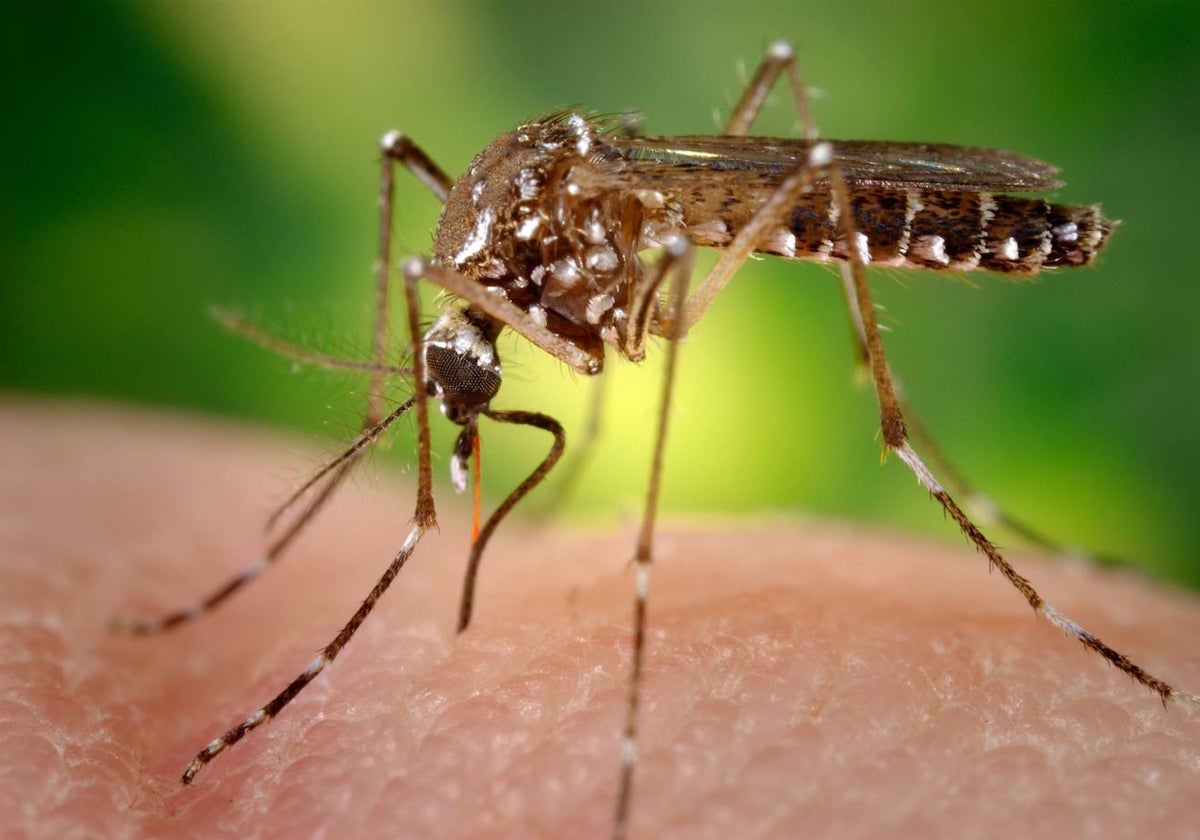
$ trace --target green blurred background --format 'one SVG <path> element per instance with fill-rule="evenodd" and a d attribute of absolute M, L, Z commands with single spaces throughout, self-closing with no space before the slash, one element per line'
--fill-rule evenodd
<path fill-rule="evenodd" d="M 1096 267 L 1017 284 L 982 275 L 956 279 L 921 274 L 875 273 L 894 367 L 945 449 L 998 501 L 1062 540 L 1125 554 L 1178 580 L 1200 585 L 1199 294 L 1193 249 L 1200 182 L 1200 4 L 1186 3 L 1011 2 L 1006 4 L 753 2 L 729 3 L 474 3 L 92 2 L 1 11 L 7 128 L 0 137 L 0 387 L 19 392 L 84 396 L 229 415 L 305 430 L 328 449 L 355 429 L 364 382 L 317 372 L 292 375 L 292 365 L 225 332 L 205 314 L 212 303 L 238 308 L 269 329 L 317 348 L 362 357 L 367 344 L 376 217 L 376 139 L 389 127 L 411 133 L 450 173 L 458 173 L 492 136 L 553 107 L 581 103 L 600 111 L 641 110 L 646 133 L 711 133 L 740 91 L 739 64 L 752 68 L 771 39 L 795 42 L 827 137 L 942 141 L 1006 148 L 1055 162 L 1069 183 L 1058 195 L 1067 202 L 1098 202 L 1123 223 Z M 899 461 L 880 469 L 873 395 L 852 385 L 850 345 L 837 280 L 823 267 L 763 259 L 746 268 L 685 345 L 665 490 L 666 510 L 725 517 L 778 510 L 865 520 L 957 538 Z M 610 361 L 605 437 L 572 512 L 605 521 L 636 517 L 645 481 L 661 351 L 640 367 Z M 508 376 L 497 405 L 553 412 L 578 431 L 590 385 L 510 337 L 501 342 Z M 544 452 L 544 434 L 488 429 L 485 438 L 491 495 L 510 485 Z M 438 206 L 414 181 L 400 178 L 399 253 L 427 252 Z M 793 122 L 786 95 L 777 95 L 761 131 L 787 134 Z M 450 433 L 436 431 L 443 473 Z M 392 447 L 397 460 L 412 454 L 408 437 Z"/>

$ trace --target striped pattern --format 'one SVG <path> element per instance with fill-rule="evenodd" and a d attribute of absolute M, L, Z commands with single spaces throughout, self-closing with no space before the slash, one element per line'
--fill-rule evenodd
<path fill-rule="evenodd" d="M 984 270 L 1028 276 L 1049 268 L 1090 264 L 1114 227 L 1102 214 L 1098 206 L 1055 205 L 1044 200 L 970 191 L 913 189 L 852 190 L 851 197 L 859 255 L 869 256 L 869 264 L 911 268 L 963 271 Z M 849 247 L 830 194 L 819 190 L 797 200 L 783 227 L 763 238 L 758 251 L 794 259 L 849 259 Z M 710 219 L 704 228 L 688 226 L 688 237 L 698 244 L 720 247 L 728 243 L 746 221 L 734 212 L 716 224 Z"/>
<path fill-rule="evenodd" d="M 227 748 L 237 743 L 249 733 L 272 719 L 285 707 L 336 658 L 395 578 L 416 547 L 425 530 L 422 525 L 416 523 L 384 573 L 364 600 L 356 612 L 338 634 L 306 668 L 269 702 L 222 735 L 214 739 L 198 753 L 182 774 L 181 780 L 185 784 L 191 784 L 197 775 L 206 765 Z"/>

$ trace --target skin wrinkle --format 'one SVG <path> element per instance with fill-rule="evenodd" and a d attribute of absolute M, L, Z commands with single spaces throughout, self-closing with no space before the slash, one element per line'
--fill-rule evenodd
<path fill-rule="evenodd" d="M 469 525 L 446 493 L 440 534 L 431 533 L 344 654 L 278 718 L 217 758 L 187 790 L 177 776 L 199 748 L 248 714 L 306 666 L 364 596 L 406 533 L 412 492 L 384 478 L 349 486 L 276 568 L 213 614 L 158 638 L 110 638 L 102 629 L 112 615 L 151 614 L 183 604 L 254 558 L 263 515 L 293 486 L 301 468 L 291 442 L 231 425 L 83 405 L 7 401 L 0 407 L 0 699 L 0 836 L 266 837 L 326 834 L 359 837 L 604 837 L 615 797 L 634 582 L 630 533 L 533 532 L 516 520 L 500 531 L 480 575 L 476 620 L 462 638 L 452 634 Z M 1194 829 L 1194 793 L 1200 780 L 1200 713 L 1162 704 L 1033 615 L 1015 593 L 952 535 L 944 545 L 848 527 L 780 520 L 698 524 L 668 520 L 659 535 L 650 611 L 645 711 L 632 825 L 632 837 L 811 836 L 1181 836 Z M 1123 574 L 1016 556 L 1049 601 L 1184 690 L 1200 688 L 1199 599 Z"/>

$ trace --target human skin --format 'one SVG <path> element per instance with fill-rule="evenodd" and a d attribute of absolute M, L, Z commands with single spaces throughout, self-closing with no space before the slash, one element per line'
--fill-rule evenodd
<path fill-rule="evenodd" d="M 229 424 L 85 405 L 0 401 L 0 833 L 2 837 L 231 837 L 544 838 L 608 836 L 615 797 L 633 601 L 631 529 L 589 534 L 562 525 L 542 532 L 515 521 L 501 531 L 483 567 L 474 623 L 461 638 L 452 636 L 467 534 L 462 508 L 443 499 L 440 533 L 430 534 L 345 652 L 275 720 L 217 758 L 186 788 L 178 776 L 198 749 L 267 700 L 303 668 L 349 616 L 406 535 L 412 500 L 406 484 L 386 476 L 349 486 L 278 567 L 215 612 L 159 638 L 114 637 L 104 627 L 113 615 L 150 615 L 187 603 L 237 571 L 262 546 L 261 518 L 317 460 L 276 435 Z M 1200 710 L 1162 703 L 1037 618 L 1003 579 L 967 548 L 844 526 L 774 520 L 698 524 L 687 519 L 663 523 L 656 546 L 641 748 L 631 826 L 633 837 L 1193 837 L 1200 776 Z M 1016 563 L 1050 601 L 1156 674 L 1194 692 L 1200 685 L 1200 599 L 1133 576 L 1019 555 Z"/>

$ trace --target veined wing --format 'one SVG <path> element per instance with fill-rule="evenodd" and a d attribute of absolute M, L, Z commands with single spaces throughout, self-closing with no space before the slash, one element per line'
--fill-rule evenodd
<path fill-rule="evenodd" d="M 856 186 L 999 192 L 1053 190 L 1063 184 L 1053 176 L 1059 169 L 1038 160 L 998 150 L 944 144 L 873 141 L 830 141 L 834 147 L 835 155 L 848 181 Z M 822 141 L 732 136 L 692 136 L 633 138 L 612 136 L 605 138 L 632 170 L 643 177 L 669 176 L 671 172 L 706 171 L 783 178 L 805 160 L 814 143 Z"/>

